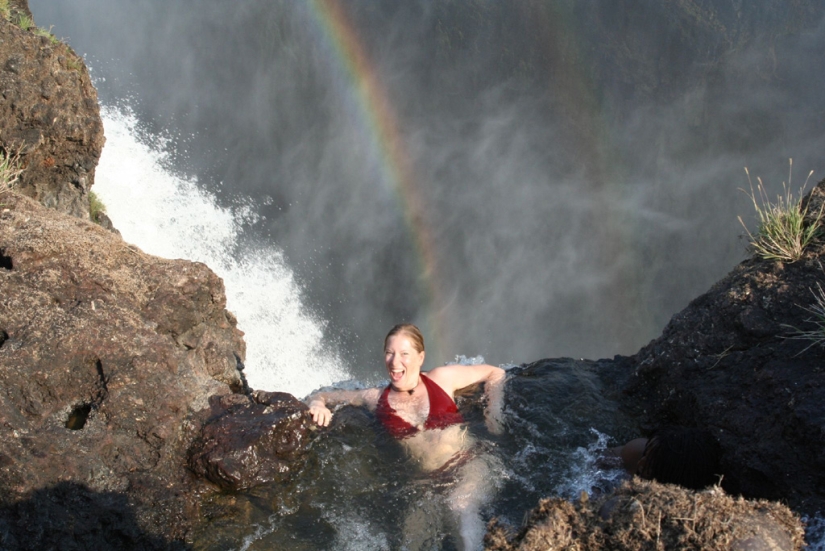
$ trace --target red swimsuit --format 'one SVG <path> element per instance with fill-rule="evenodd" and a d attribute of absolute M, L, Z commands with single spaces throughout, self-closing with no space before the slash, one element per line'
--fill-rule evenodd
<path fill-rule="evenodd" d="M 429 404 L 429 413 L 424 425 L 424 430 L 439 428 L 445 428 L 454 424 L 464 423 L 464 419 L 458 411 L 456 404 L 444 390 L 436 383 L 431 380 L 422 373 L 421 378 L 428 392 Z M 389 392 L 392 387 L 388 386 L 381 395 L 377 404 L 376 413 L 377 418 L 393 437 L 400 439 L 409 437 L 417 433 L 419 429 L 400 417 L 390 405 L 388 399 Z"/>

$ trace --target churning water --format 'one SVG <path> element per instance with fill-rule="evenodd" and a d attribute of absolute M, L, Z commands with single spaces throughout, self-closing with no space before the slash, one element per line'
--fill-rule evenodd
<path fill-rule="evenodd" d="M 196 181 L 175 175 L 167 168 L 161 138 L 154 144 L 139 139 L 135 118 L 127 111 L 104 107 L 102 114 L 107 142 L 97 169 L 95 191 L 105 204 L 109 215 L 125 240 L 138 246 L 148 253 L 167 258 L 182 258 L 205 263 L 224 280 L 227 297 L 227 308 L 236 315 L 247 344 L 246 375 L 251 387 L 258 389 L 287 391 L 301 397 L 321 386 L 347 378 L 344 364 L 323 342 L 323 321 L 313 316 L 302 303 L 302 290 L 274 244 L 255 245 L 241 242 L 242 225 L 253 214 L 243 206 L 233 209 L 218 207 L 213 196 L 199 188 Z"/>

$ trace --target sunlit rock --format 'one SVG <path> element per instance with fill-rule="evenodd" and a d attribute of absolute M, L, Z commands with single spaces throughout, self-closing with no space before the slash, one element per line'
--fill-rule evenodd
<path fill-rule="evenodd" d="M 16 192 L 0 192 L 0 284 L 0 492 L 5 503 L 24 503 L 36 498 L 45 489 L 64 483 L 60 496 L 81 492 L 64 503 L 97 501 L 103 494 L 119 493 L 135 509 L 134 518 L 146 531 L 181 538 L 193 518 L 196 481 L 186 468 L 187 450 L 209 408 L 208 397 L 242 391 L 244 386 L 237 358 L 244 358 L 245 346 L 233 316 L 226 311 L 222 281 L 203 264 L 150 257 L 110 232 L 90 222 L 55 212 Z M 30 522 L 21 517 L 6 519 L 10 524 Z M 71 522 L 51 528 L 71 531 Z"/>
<path fill-rule="evenodd" d="M 3 99 L 0 103 L 0 149 L 11 155 L 17 155 L 25 169 L 16 185 L 19 191 L 58 211 L 89 220 L 89 192 L 94 182 L 94 174 L 104 143 L 103 126 L 100 118 L 96 92 L 83 60 L 68 46 L 44 31 L 25 30 L 0 16 L 0 42 L 2 49 L 0 56 L 0 87 Z M 24 1 L 11 3 L 11 18 L 32 17 Z"/>

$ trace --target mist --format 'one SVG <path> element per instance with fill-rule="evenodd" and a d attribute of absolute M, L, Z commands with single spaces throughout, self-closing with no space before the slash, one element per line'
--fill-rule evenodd
<path fill-rule="evenodd" d="M 523 363 L 546 357 L 596 358 L 633 353 L 660 333 L 670 317 L 723 276 L 748 253 L 737 216 L 753 220 L 744 167 L 762 178 L 772 195 L 788 180 L 788 158 L 794 158 L 793 191 L 813 169 L 815 183 L 825 175 L 825 97 L 822 93 L 825 32 L 821 8 L 773 8 L 769 1 L 746 6 L 717 2 L 705 8 L 708 23 L 694 22 L 676 8 L 653 3 L 573 2 L 350 1 L 322 3 L 271 1 L 130 2 L 29 0 L 36 23 L 64 39 L 88 61 L 103 105 L 132 109 L 146 135 L 165 136 L 172 170 L 192 176 L 224 206 L 250 205 L 257 215 L 245 219 L 242 247 L 277 246 L 297 278 L 306 307 L 324 322 L 325 339 L 346 358 L 354 375 L 368 381 L 380 364 L 382 337 L 393 324 L 410 320 L 424 328 L 430 367 L 453 360 L 456 355 L 482 356 L 490 363 Z M 411 224 L 404 211 L 405 196 L 388 183 L 383 159 L 358 104 L 358 85 L 345 70 L 313 6 L 336 5 L 344 13 L 390 103 L 421 207 Z M 433 264 L 422 263 L 422 246 Z"/>

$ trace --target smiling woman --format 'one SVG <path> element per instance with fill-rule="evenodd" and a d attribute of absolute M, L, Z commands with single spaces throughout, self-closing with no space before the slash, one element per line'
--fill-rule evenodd
<path fill-rule="evenodd" d="M 488 430 L 495 435 L 502 431 L 502 408 L 505 374 L 503 369 L 489 365 L 448 365 L 435 368 L 425 374 L 421 372 L 425 357 L 423 337 L 416 326 L 408 324 L 394 326 L 385 339 L 385 366 L 391 381 L 385 389 L 373 388 L 355 391 L 336 391 L 313 393 L 307 400 L 313 420 L 321 426 L 328 426 L 332 417 L 331 407 L 342 405 L 362 406 L 373 412 L 387 432 L 401 443 L 407 453 L 419 466 L 422 472 L 431 473 L 432 481 L 443 482 L 446 478 L 451 489 L 446 501 L 458 524 L 464 549 L 475 549 L 480 546 L 485 526 L 479 516 L 479 508 L 488 498 L 482 482 L 490 476 L 492 457 L 481 453 L 463 425 L 464 421 L 454 401 L 455 391 L 479 383 L 484 383 L 486 399 L 485 420 Z M 416 511 L 411 511 L 404 520 L 405 538 L 409 544 L 414 544 Z"/>

